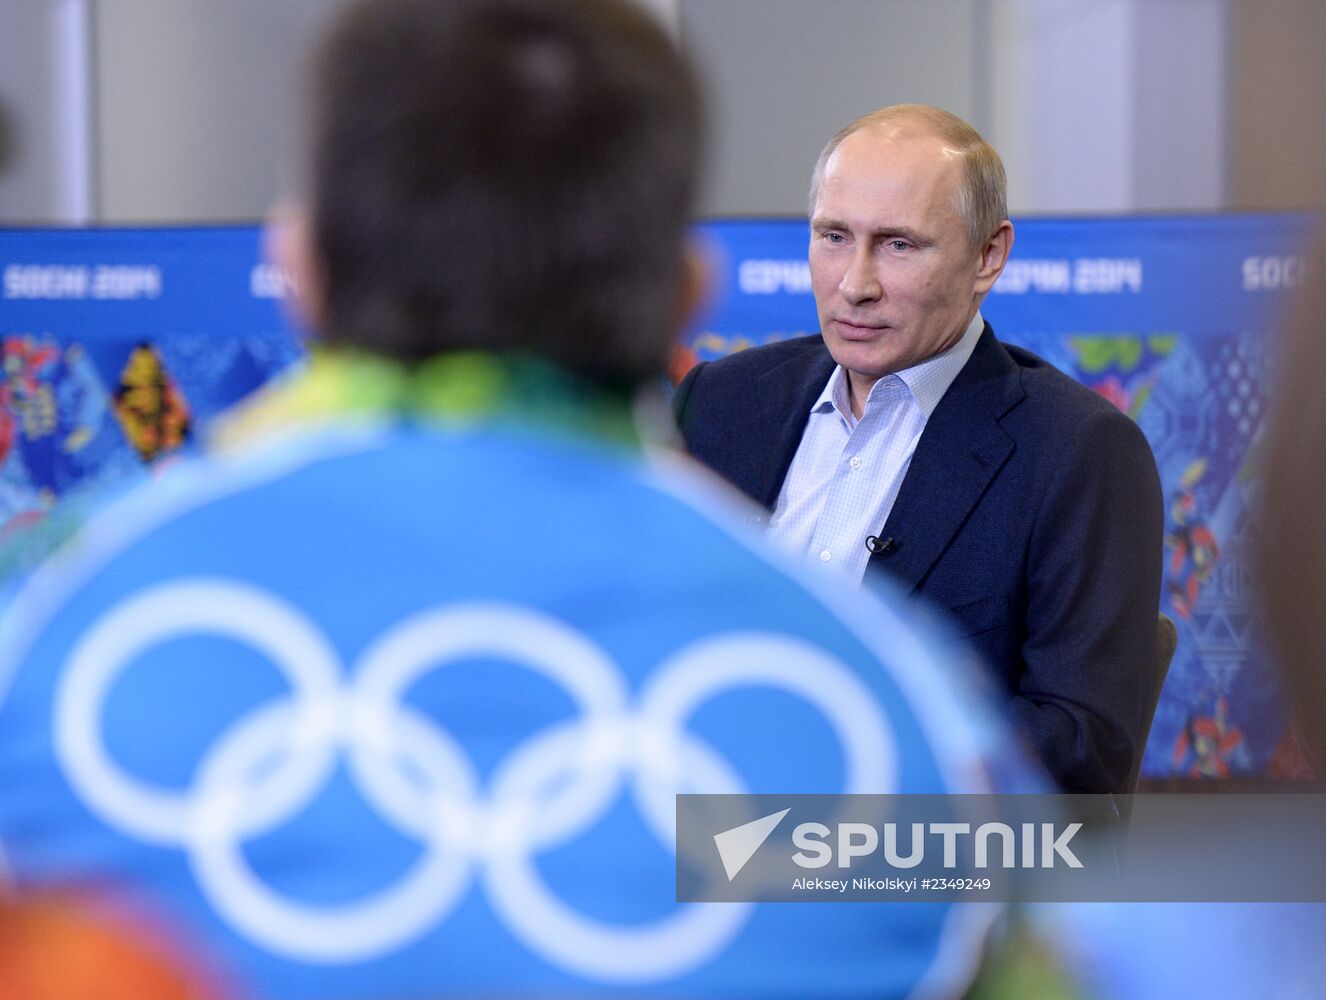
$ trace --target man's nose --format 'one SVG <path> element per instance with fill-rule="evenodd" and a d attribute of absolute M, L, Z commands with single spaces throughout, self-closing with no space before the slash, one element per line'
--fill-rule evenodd
<path fill-rule="evenodd" d="M 840 282 L 840 291 L 845 300 L 854 305 L 878 300 L 882 295 L 882 287 L 869 253 L 863 249 L 858 249 L 852 256 Z"/>

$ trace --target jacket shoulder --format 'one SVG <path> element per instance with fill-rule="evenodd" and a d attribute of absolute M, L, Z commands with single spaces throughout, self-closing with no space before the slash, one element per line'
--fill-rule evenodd
<path fill-rule="evenodd" d="M 1093 465 L 1105 465 L 1133 478 L 1136 489 L 1154 492 L 1158 502 L 1160 490 L 1155 459 L 1148 440 L 1136 421 L 1107 399 L 1033 353 L 1010 345 L 1003 345 L 1018 368 L 1025 393 L 1024 401 L 1005 418 L 1004 428 L 1025 442 L 1053 443 L 1054 447 L 1045 449 L 1047 462 L 1051 453 L 1056 455 L 1051 465 L 1070 477 Z"/>
<path fill-rule="evenodd" d="M 1001 343 L 1018 369 L 1028 402 L 1034 407 L 1052 408 L 1060 412 L 1064 417 L 1101 420 L 1112 416 L 1132 424 L 1132 420 L 1112 403 L 1031 351 L 1009 344 Z"/>
<path fill-rule="evenodd" d="M 790 372 L 809 372 L 818 364 L 831 363 L 821 337 L 815 334 L 744 350 L 713 361 L 697 363 L 679 384 L 673 399 L 674 416 L 684 435 L 691 444 L 698 427 L 711 423 L 726 423 L 752 413 L 749 403 L 751 387 L 768 373 L 785 367 Z"/>
<path fill-rule="evenodd" d="M 776 342 L 739 351 L 716 360 L 705 365 L 706 380 L 713 376 L 754 377 L 785 363 L 800 359 L 811 360 L 826 350 L 822 337 L 818 335 L 810 335 Z"/>

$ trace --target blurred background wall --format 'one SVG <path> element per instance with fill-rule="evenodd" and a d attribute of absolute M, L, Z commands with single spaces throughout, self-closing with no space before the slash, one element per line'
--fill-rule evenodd
<path fill-rule="evenodd" d="M 1316 202 L 1326 10 L 1323 0 L 646 0 L 699 62 L 712 90 L 713 150 L 702 210 L 707 215 L 802 214 L 809 170 L 824 140 L 849 119 L 881 105 L 914 100 L 944 106 L 971 120 L 1005 155 L 1014 214 L 1293 208 Z M 295 178 L 295 84 L 304 52 L 334 0 L 0 0 L 0 223 L 157 223 L 257 219 Z"/>

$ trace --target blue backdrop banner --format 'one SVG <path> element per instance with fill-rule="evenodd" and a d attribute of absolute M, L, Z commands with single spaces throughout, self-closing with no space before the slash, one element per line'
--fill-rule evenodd
<path fill-rule="evenodd" d="M 3 340 L 4 377 L 0 395 L 0 540 L 45 514 L 70 490 L 134 474 L 192 443 L 198 427 L 302 354 L 302 346 L 283 320 L 278 300 L 284 289 L 279 271 L 261 261 L 259 231 L 252 226 L 204 229 L 0 231 L 0 336 Z"/>
<path fill-rule="evenodd" d="M 1304 273 L 1303 253 L 1316 221 L 1305 214 L 1020 221 L 1011 262 L 982 309 L 1001 339 L 1032 349 L 1107 398 L 1140 423 L 1156 454 L 1168 505 L 1163 608 L 1179 625 L 1180 640 L 1144 759 L 1144 777 L 1303 776 L 1273 670 L 1256 639 L 1243 552 L 1257 480 L 1251 469 L 1266 413 L 1269 358 L 1279 315 Z M 0 545 L 10 544 L 73 490 L 143 474 L 192 444 L 206 421 L 300 357 L 304 349 L 279 308 L 288 283 L 262 256 L 256 227 L 189 229 L 0 231 L 0 329 L 5 373 L 0 384 Z M 700 227 L 714 263 L 715 293 L 710 308 L 679 349 L 673 373 L 677 378 L 696 360 L 817 330 L 804 220 L 711 222 Z"/>

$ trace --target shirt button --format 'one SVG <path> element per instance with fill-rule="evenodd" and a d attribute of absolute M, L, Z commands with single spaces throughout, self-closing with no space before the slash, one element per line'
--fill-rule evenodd
<path fill-rule="evenodd" d="M 823 550 L 820 554 L 820 558 L 822 562 L 827 562 L 831 560 L 832 556 L 831 552 L 828 550 Z"/>
<path fill-rule="evenodd" d="M 858 456 L 853 456 L 850 460 L 850 465 L 852 469 L 857 470 L 861 469 L 863 464 L 862 459 Z"/>

